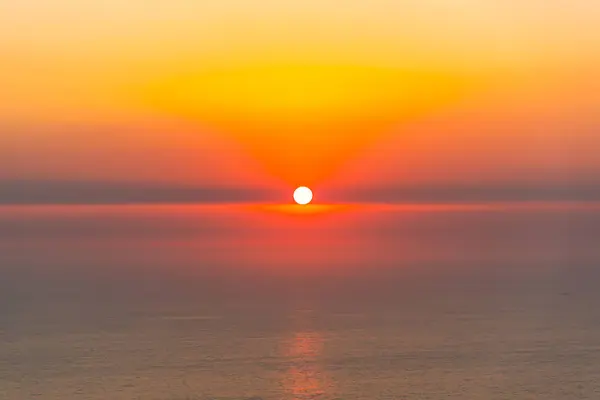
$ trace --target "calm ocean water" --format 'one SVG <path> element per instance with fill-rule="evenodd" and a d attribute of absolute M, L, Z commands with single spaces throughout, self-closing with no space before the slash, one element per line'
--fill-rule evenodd
<path fill-rule="evenodd" d="M 202 206 L 37 206 L 0 208 L 0 399 L 222 400 L 395 399 L 600 399 L 600 207 L 593 205 L 512 205 L 488 206 L 397 206 L 315 207 L 301 214 L 285 207 Z"/>

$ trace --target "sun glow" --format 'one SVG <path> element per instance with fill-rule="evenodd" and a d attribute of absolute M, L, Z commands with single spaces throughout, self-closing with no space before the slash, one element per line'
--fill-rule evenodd
<path fill-rule="evenodd" d="M 459 98 L 471 83 L 452 72 L 435 67 L 410 68 L 406 67 L 357 65 L 345 62 L 267 60 L 263 61 L 240 61 L 231 66 L 216 64 L 212 66 L 175 69 L 140 78 L 134 85 L 135 101 L 150 112 L 180 118 L 203 130 L 207 130 L 233 139 L 270 174 L 289 185 L 299 181 L 316 184 L 335 176 L 349 160 L 353 159 L 367 147 L 394 131 L 398 125 L 437 109 Z"/>
<path fill-rule="evenodd" d="M 303 187 L 298 187 L 294 192 L 293 197 L 297 204 L 304 205 L 308 204 L 312 201 L 313 195 L 312 190 L 307 187 L 301 186 Z"/>

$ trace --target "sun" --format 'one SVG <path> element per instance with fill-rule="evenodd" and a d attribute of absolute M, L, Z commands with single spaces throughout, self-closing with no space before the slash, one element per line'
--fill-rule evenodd
<path fill-rule="evenodd" d="M 297 204 L 304 205 L 305 205 L 311 202 L 313 198 L 313 194 L 311 190 L 307 187 L 303 186 L 297 188 L 294 192 L 293 197 Z"/>

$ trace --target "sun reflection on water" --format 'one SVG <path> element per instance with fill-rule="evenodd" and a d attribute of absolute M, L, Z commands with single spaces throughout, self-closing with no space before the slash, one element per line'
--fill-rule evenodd
<path fill-rule="evenodd" d="M 323 367 L 323 352 L 325 341 L 324 335 L 315 330 L 309 329 L 312 315 L 311 311 L 305 312 L 300 311 L 293 316 L 293 320 L 301 329 L 296 330 L 292 335 L 282 343 L 281 354 L 287 361 L 288 367 L 282 378 L 282 386 L 289 399 L 299 400 L 318 399 L 326 399 L 333 391 L 333 384 Z"/>

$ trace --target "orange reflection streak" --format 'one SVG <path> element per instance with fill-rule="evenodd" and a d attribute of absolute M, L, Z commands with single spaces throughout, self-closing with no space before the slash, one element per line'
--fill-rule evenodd
<path fill-rule="evenodd" d="M 310 204 L 306 205 L 288 204 L 274 204 L 270 205 L 261 205 L 253 206 L 252 208 L 257 211 L 261 211 L 271 213 L 278 213 L 290 215 L 326 214 L 348 210 L 352 208 L 356 208 L 356 206 L 340 204 Z"/>
<path fill-rule="evenodd" d="M 282 384 L 285 392 L 289 394 L 293 399 L 311 399 L 318 398 L 332 391 L 332 383 L 330 379 L 319 365 L 322 355 L 324 344 L 324 337 L 319 333 L 312 330 L 300 330 L 294 333 L 293 337 L 287 340 L 282 343 L 282 356 L 287 359 L 290 366 L 286 372 L 282 380 Z M 296 323 L 301 322 L 299 328 L 305 328 L 308 322 L 306 317 L 311 317 L 305 313 L 307 312 L 297 311 L 293 318 Z"/>

